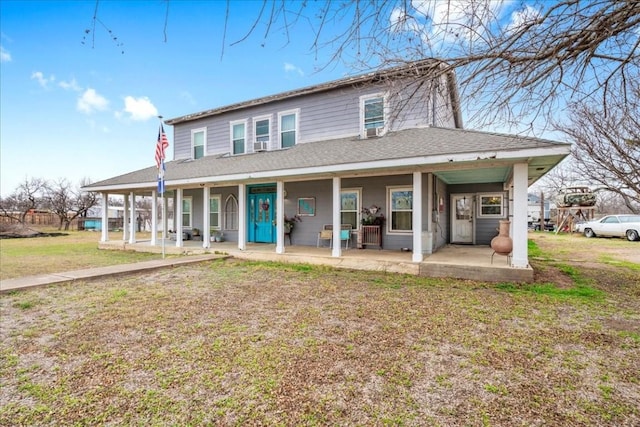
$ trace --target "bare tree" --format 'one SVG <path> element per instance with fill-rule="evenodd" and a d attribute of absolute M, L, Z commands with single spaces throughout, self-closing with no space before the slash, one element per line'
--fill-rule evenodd
<path fill-rule="evenodd" d="M 456 72 L 471 120 L 481 126 L 497 122 L 522 125 L 524 119 L 531 127 L 537 118 L 551 119 L 560 105 L 598 98 L 598 103 L 608 104 L 610 90 L 620 90 L 626 97 L 628 84 L 637 78 L 640 61 L 640 2 L 636 0 L 567 0 L 555 2 L 522 3 L 506 17 L 508 2 L 494 1 L 440 0 L 406 1 L 399 0 L 322 2 L 301 2 L 264 0 L 246 34 L 230 44 L 247 43 L 252 35 L 262 34 L 261 46 L 275 33 L 284 34 L 287 42 L 291 39 L 291 34 L 301 26 L 315 34 L 310 48 L 318 56 L 329 52 L 329 63 L 341 61 L 360 68 L 368 68 L 432 57 L 444 59 Z M 231 7 L 228 2 L 227 20 Z"/>
<path fill-rule="evenodd" d="M 634 213 L 640 213 L 640 84 L 637 80 L 631 86 L 631 91 L 618 97 L 611 97 L 607 106 L 595 104 L 576 104 L 571 108 L 570 121 L 565 124 L 558 125 L 558 129 L 568 135 L 573 143 L 572 154 L 581 177 L 592 185 L 615 194 L 622 200 L 627 209 Z"/>
<path fill-rule="evenodd" d="M 272 42 L 288 45 L 298 30 L 313 34 L 309 49 L 322 61 L 320 68 L 341 62 L 356 69 L 373 69 L 428 58 L 438 58 L 447 62 L 450 67 L 441 69 L 442 74 L 455 68 L 470 123 L 481 127 L 490 124 L 501 124 L 533 127 L 537 118 L 543 124 L 556 115 L 557 110 L 568 103 L 596 99 L 606 106 L 612 89 L 625 96 L 629 83 L 638 77 L 640 62 L 640 0 L 573 0 L 525 2 L 490 0 L 388 0 L 366 1 L 359 0 L 325 1 L 264 0 L 251 9 L 255 18 L 247 20 L 246 32 L 237 39 L 228 41 L 227 24 L 235 12 L 236 3 L 227 2 L 222 40 L 222 56 L 227 47 L 247 42 L 261 48 Z M 99 15 L 100 0 L 96 1 L 91 27 L 84 30 L 83 43 L 90 37 L 93 48 L 96 31 L 103 29 L 120 50 L 123 44 Z M 165 8 L 163 36 L 166 43 L 170 32 L 170 0 L 158 6 Z"/>
<path fill-rule="evenodd" d="M 43 197 L 46 186 L 46 181 L 40 178 L 31 178 L 25 177 L 24 181 L 20 184 L 14 192 L 5 198 L 0 198 L 0 216 L 7 217 L 17 221 L 22 224 L 25 224 L 27 214 L 32 211 L 43 207 Z"/>
<path fill-rule="evenodd" d="M 60 221 L 59 229 L 68 230 L 72 221 L 78 217 L 85 215 L 90 208 L 96 205 L 98 201 L 98 197 L 97 193 L 89 192 L 81 192 L 78 188 L 74 188 L 68 180 L 62 178 L 52 183 L 47 186 L 44 198 L 49 209 L 59 217 Z M 80 187 L 89 183 L 88 181 L 84 180 Z"/>

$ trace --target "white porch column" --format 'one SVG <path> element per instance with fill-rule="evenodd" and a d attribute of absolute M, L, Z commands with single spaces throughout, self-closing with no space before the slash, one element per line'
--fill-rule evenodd
<path fill-rule="evenodd" d="M 101 242 L 105 242 L 109 241 L 109 237 L 108 233 L 109 229 L 109 224 L 108 219 L 109 221 L 108 208 L 108 193 L 104 192 L 106 193 L 102 193 L 101 207 L 102 211 L 101 222 Z"/>
<path fill-rule="evenodd" d="M 277 188 L 276 203 L 276 224 L 276 232 L 277 236 L 276 241 L 276 253 L 281 254 L 285 253 L 284 242 L 284 190 L 284 181 L 277 181 L 276 184 Z"/>
<path fill-rule="evenodd" d="M 137 212 L 136 210 L 135 195 L 132 191 L 129 196 L 131 200 L 130 205 L 130 219 L 131 217 L 130 226 L 129 243 L 132 244 L 136 242 Z"/>
<path fill-rule="evenodd" d="M 207 185 L 203 189 L 203 225 L 202 236 L 203 240 L 202 247 L 207 250 L 210 246 L 210 189 Z"/>
<path fill-rule="evenodd" d="M 427 223 L 426 230 L 429 232 L 433 232 L 433 212 L 435 208 L 434 205 L 434 191 L 433 174 L 428 172 L 427 177 Z M 427 248 L 423 248 L 424 253 L 432 253 L 432 247 Z"/>
<path fill-rule="evenodd" d="M 157 243 L 158 221 L 158 212 L 157 207 L 158 199 L 156 190 L 152 190 L 152 194 L 151 198 L 152 198 L 151 215 L 152 219 L 151 222 L 151 235 L 150 246 L 155 246 Z"/>
<path fill-rule="evenodd" d="M 527 236 L 527 217 L 528 165 L 525 163 L 519 163 L 514 165 L 513 178 L 513 213 L 511 223 L 511 233 L 513 242 L 512 261 L 512 267 L 519 268 L 526 268 L 528 265 Z"/>
<path fill-rule="evenodd" d="M 130 227 L 129 223 L 130 211 L 130 203 L 129 196 L 125 194 L 124 196 L 123 219 L 123 241 L 126 242 L 129 240 L 129 235 Z"/>
<path fill-rule="evenodd" d="M 238 247 L 239 250 L 245 250 L 246 248 L 247 235 L 246 208 L 247 199 L 246 192 L 246 184 L 239 184 L 238 187 Z"/>
<path fill-rule="evenodd" d="M 426 231 L 431 238 L 427 240 L 429 246 L 423 246 L 423 254 L 429 255 L 433 253 L 435 229 L 434 224 L 434 210 L 437 209 L 437 201 L 434 201 L 436 197 L 436 190 L 434 181 L 434 177 L 433 173 L 427 173 L 427 208 L 427 220 Z"/>
<path fill-rule="evenodd" d="M 332 253 L 332 257 L 341 257 L 341 228 L 340 207 L 341 177 L 333 177 L 332 202 L 332 222 L 333 226 Z"/>
<path fill-rule="evenodd" d="M 183 247 L 183 234 L 182 217 L 183 211 L 182 213 L 183 203 L 182 204 L 183 196 L 183 188 L 177 188 L 175 194 L 176 194 L 174 202 L 175 210 L 175 214 L 174 221 L 176 230 L 176 247 Z"/>
<path fill-rule="evenodd" d="M 413 235 L 413 247 L 412 262 L 423 262 L 422 243 L 422 216 L 423 218 L 422 209 L 423 211 L 422 202 L 423 199 L 422 194 L 422 173 L 418 171 L 413 173 L 413 207 L 412 223 Z"/>
<path fill-rule="evenodd" d="M 162 230 L 161 235 L 162 239 L 166 239 L 168 236 L 167 232 L 168 228 L 167 205 L 167 199 L 166 192 L 161 195 L 162 204 L 161 208 L 162 214 Z"/>

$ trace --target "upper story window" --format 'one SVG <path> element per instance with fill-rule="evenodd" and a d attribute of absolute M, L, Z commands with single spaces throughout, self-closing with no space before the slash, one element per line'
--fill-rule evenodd
<path fill-rule="evenodd" d="M 205 155 L 206 128 L 202 128 L 200 129 L 195 129 L 191 131 L 192 147 L 192 159 L 199 159 Z"/>
<path fill-rule="evenodd" d="M 246 151 L 246 121 L 240 121 L 238 122 L 231 122 L 231 136 L 232 154 L 244 154 Z"/>
<path fill-rule="evenodd" d="M 262 117 L 254 119 L 254 151 L 268 150 L 269 146 L 270 136 L 270 117 Z"/>
<path fill-rule="evenodd" d="M 385 125 L 385 106 L 384 97 L 381 93 L 376 95 L 364 96 L 360 98 L 361 102 L 361 122 L 363 131 L 365 137 L 370 136 L 376 136 L 380 135 L 381 130 L 376 131 L 376 129 L 384 129 Z"/>
<path fill-rule="evenodd" d="M 297 144 L 297 139 L 298 117 L 298 111 L 289 111 L 285 112 L 279 113 L 280 135 L 280 147 L 283 148 L 291 147 Z"/>

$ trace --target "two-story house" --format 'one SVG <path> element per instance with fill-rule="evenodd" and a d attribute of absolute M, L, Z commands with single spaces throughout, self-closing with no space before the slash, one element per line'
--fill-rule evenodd
<path fill-rule="evenodd" d="M 293 233 L 295 245 L 317 246 L 320 229 L 340 230 L 345 224 L 353 230 L 352 246 L 362 246 L 363 209 L 375 206 L 376 214 L 385 216 L 378 234 L 385 249 L 411 248 L 414 263 L 448 243 L 488 245 L 496 233 L 500 220 L 510 220 L 513 248 L 511 264 L 514 268 L 527 267 L 527 188 L 569 154 L 569 145 L 541 139 L 463 130 L 456 82 L 453 72 L 444 72 L 444 63 L 429 59 L 397 67 L 169 119 L 164 124 L 173 126 L 173 160 L 166 163 L 166 196 L 174 200 L 175 246 L 182 246 L 194 228 L 201 231 L 203 247 L 209 247 L 212 234 L 220 231 L 242 251 L 251 242 L 275 244 L 276 253 L 285 253 L 285 217 L 302 216 Z M 153 196 L 155 207 L 157 167 L 153 166 L 86 186 L 85 190 L 102 192 L 105 201 L 108 194 L 124 194 L 128 206 L 132 206 L 136 196 Z M 331 255 L 341 258 L 344 245 L 332 244 Z M 155 220 L 151 245 L 158 245 Z M 135 241 L 133 229 L 128 238 Z"/>

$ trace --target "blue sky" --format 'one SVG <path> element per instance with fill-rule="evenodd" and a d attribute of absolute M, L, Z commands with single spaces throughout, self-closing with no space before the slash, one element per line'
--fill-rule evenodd
<path fill-rule="evenodd" d="M 0 147 L 1 195 L 7 197 L 27 176 L 53 180 L 65 178 L 76 184 L 85 177 L 97 181 L 153 165 L 159 113 L 167 119 L 236 102 L 306 86 L 343 77 L 347 71 L 338 67 L 316 72 L 326 61 L 309 54 L 309 33 L 299 32 L 287 46 L 283 37 L 269 37 L 264 48 L 261 34 L 230 48 L 230 43 L 241 38 L 255 12 L 248 14 L 259 2 L 232 2 L 224 57 L 221 52 L 226 2 L 174 1 L 170 3 L 166 43 L 163 37 L 166 3 L 159 1 L 100 1 L 99 18 L 118 40 L 114 42 L 105 27 L 97 24 L 96 31 L 85 36 L 85 29 L 91 29 L 96 1 L 21 1 L 1 0 L 0 5 L 1 56 L 0 69 Z M 172 127 L 166 131 L 172 144 Z"/>
<path fill-rule="evenodd" d="M 165 38 L 166 1 L 146 1 L 100 0 L 98 11 L 99 21 L 93 32 L 95 0 L 56 1 L 1 0 L 0 5 L 0 194 L 6 198 L 25 178 L 66 179 L 76 185 L 85 177 L 94 182 L 154 165 L 154 152 L 160 115 L 167 119 L 340 78 L 359 73 L 339 63 L 325 67 L 329 57 L 315 56 L 309 49 L 312 44 L 313 30 L 306 31 L 305 23 L 296 26 L 289 42 L 278 25 L 272 27 L 269 38 L 263 39 L 264 25 L 247 39 L 235 45 L 251 27 L 262 1 L 232 1 L 224 44 L 226 1 L 171 0 Z M 509 10 L 514 3 L 507 0 L 501 7 L 504 19 L 516 20 Z M 172 159 L 172 127 L 166 127 L 170 145 L 167 158 Z M 317 3 L 310 3 L 306 13 L 310 13 Z M 431 14 L 435 21 L 439 13 L 433 9 Z M 450 2 L 440 2 L 437 7 L 446 7 Z M 334 21 L 330 30 L 337 32 Z"/>

